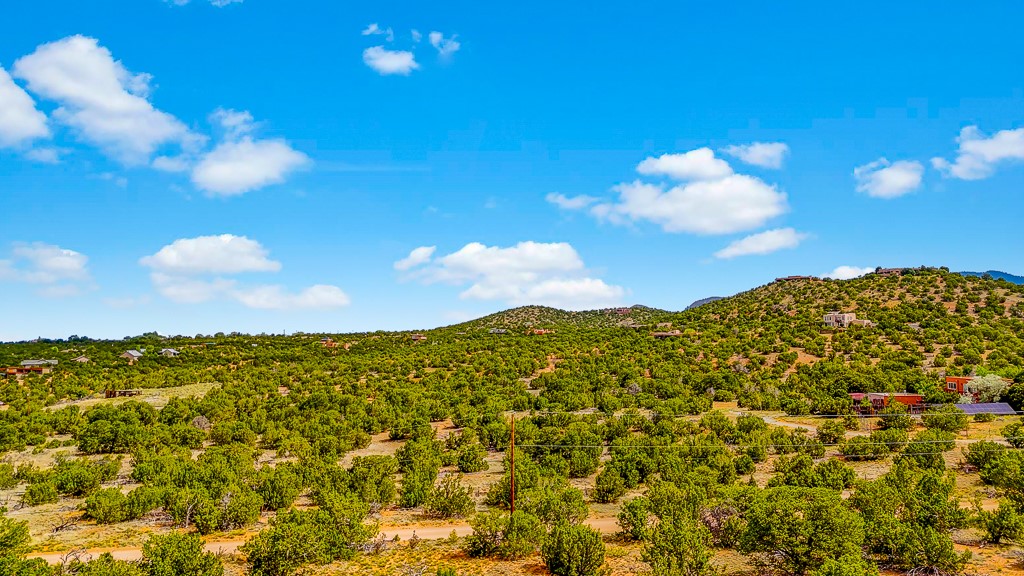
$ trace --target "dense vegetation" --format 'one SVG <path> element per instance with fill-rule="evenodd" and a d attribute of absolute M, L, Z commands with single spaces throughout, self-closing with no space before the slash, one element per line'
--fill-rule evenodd
<path fill-rule="evenodd" d="M 263 516 L 272 520 L 242 548 L 252 575 L 289 575 L 304 566 L 345 560 L 374 550 L 376 512 L 385 507 L 416 508 L 438 518 L 469 517 L 475 533 L 463 543 L 470 556 L 512 559 L 537 554 L 554 575 L 594 574 L 604 564 L 605 544 L 586 523 L 589 502 L 617 504 L 624 539 L 638 541 L 654 574 L 712 574 L 715 549 L 734 549 L 754 565 L 789 574 L 875 574 L 879 567 L 953 574 L 963 570 L 969 557 L 954 549 L 951 532 L 974 524 L 993 542 L 1013 541 L 1024 532 L 1024 468 L 1020 423 L 1011 424 L 1000 441 L 970 444 L 965 459 L 1003 500 L 997 509 L 973 511 L 954 494 L 955 479 L 944 457 L 970 423 L 964 415 L 939 407 L 919 420 L 894 410 L 870 434 L 852 435 L 857 418 L 820 418 L 817 430 L 776 426 L 754 414 L 731 417 L 713 407 L 713 401 L 733 402 L 746 411 L 783 411 L 792 415 L 848 415 L 853 409 L 848 392 L 916 391 L 936 405 L 959 400 L 944 388 L 942 375 L 997 375 L 1014 383 L 993 393 L 1019 408 L 1024 399 L 1024 286 L 930 268 L 845 281 L 785 280 L 677 314 L 644 308 L 571 313 L 531 306 L 424 333 L 425 341 L 400 333 L 271 336 L 235 334 L 168 338 L 153 334 L 113 342 L 77 339 L 0 344 L 0 364 L 13 366 L 30 357 L 59 359 L 52 373 L 0 379 L 0 454 L 63 449 L 51 467 L 0 464 L 0 485 L 12 510 L 75 498 L 88 521 L 114 525 L 160 513 L 168 524 L 203 535 L 251 527 Z M 189 536 L 155 537 L 144 562 L 129 565 L 107 558 L 65 569 L 82 574 L 175 574 L 158 567 L 163 558 L 186 558 L 198 540 Z M 511 463 L 478 503 L 465 485 L 466 476 L 487 470 L 486 455 L 508 451 L 512 415 L 516 414 L 515 511 L 511 513 Z M 40 562 L 19 560 L 28 545 L 26 531 L 10 511 L 0 528 L 0 573 L 46 574 Z M 159 409 L 139 399 L 78 403 L 110 389 L 150 389 L 209 383 L 200 397 L 175 397 Z M 342 458 L 382 433 L 404 444 L 393 456 L 361 456 L 342 466 Z M 829 310 L 854 312 L 874 325 L 837 330 L 822 328 L 822 315 Z M 873 480 L 858 480 L 851 462 L 886 461 L 888 472 Z M 196 574 L 219 574 L 220 564 L 194 551 Z M 772 477 L 760 488 L 751 474 L 771 463 Z M 456 430 L 440 438 L 432 424 L 448 420 Z M 119 357 L 128 348 L 148 351 L 135 363 Z M 654 330 L 678 330 L 678 335 L 654 339 Z M 161 348 L 178 349 L 177 358 L 155 354 Z"/>

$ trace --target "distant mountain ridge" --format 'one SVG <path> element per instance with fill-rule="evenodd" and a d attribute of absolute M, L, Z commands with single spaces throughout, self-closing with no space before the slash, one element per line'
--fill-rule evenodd
<path fill-rule="evenodd" d="M 568 311 L 550 307 L 532 305 L 514 308 L 449 327 L 463 330 L 468 329 L 493 328 L 504 329 L 573 327 L 582 328 L 633 327 L 646 325 L 671 313 L 669 312 L 640 305 L 625 307 L 583 311 Z"/>
<path fill-rule="evenodd" d="M 685 310 L 690 310 L 722 299 L 725 297 L 712 296 L 695 301 L 688 306 L 687 306 Z"/>
<path fill-rule="evenodd" d="M 1002 279 L 1017 284 L 1024 284 L 1024 276 L 1020 276 L 1000 271 L 993 270 L 989 270 L 984 272 L 973 272 L 969 271 L 957 272 L 960 274 L 966 276 L 975 276 L 980 277 L 986 274 L 990 275 L 993 279 Z"/>

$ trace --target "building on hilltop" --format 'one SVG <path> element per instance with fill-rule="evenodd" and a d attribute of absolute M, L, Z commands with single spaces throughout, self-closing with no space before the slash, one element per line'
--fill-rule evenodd
<path fill-rule="evenodd" d="M 488 330 L 489 335 L 490 334 L 507 334 L 508 330 L 503 328 L 492 328 Z"/>
<path fill-rule="evenodd" d="M 679 337 L 683 336 L 683 333 L 679 330 L 673 330 L 671 331 L 652 332 L 652 336 L 656 339 L 663 339 Z"/>
<path fill-rule="evenodd" d="M 413 334 L 409 337 L 414 341 L 423 341 L 427 340 L 427 336 L 423 335 L 425 334 L 420 334 L 416 333 L 418 334 Z"/>
<path fill-rule="evenodd" d="M 832 328 L 847 328 L 851 326 L 871 327 L 874 323 L 869 320 L 857 318 L 855 313 L 843 313 L 836 311 L 832 311 L 824 315 L 824 326 Z"/>
<path fill-rule="evenodd" d="M 23 367 L 50 366 L 54 366 L 58 365 L 59 360 L 53 359 L 30 359 L 21 361 L 20 365 Z"/>
<path fill-rule="evenodd" d="M 789 276 L 776 278 L 776 282 L 794 281 L 803 280 L 816 280 L 817 278 L 813 276 L 803 275 L 793 275 Z"/>
<path fill-rule="evenodd" d="M 129 360 L 129 364 L 132 364 L 143 357 L 143 351 L 132 349 L 123 353 L 118 357 L 124 358 Z"/>
<path fill-rule="evenodd" d="M 159 351 L 159 355 L 166 357 L 172 357 L 170 358 L 176 357 L 181 353 L 175 349 L 171 348 L 164 348 Z"/>

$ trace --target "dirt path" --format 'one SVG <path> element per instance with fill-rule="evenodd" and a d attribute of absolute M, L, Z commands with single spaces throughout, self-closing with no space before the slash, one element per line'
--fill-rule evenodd
<path fill-rule="evenodd" d="M 414 534 L 420 539 L 435 540 L 448 538 L 453 531 L 461 538 L 472 533 L 472 529 L 468 523 L 440 526 L 414 527 L 382 527 L 379 533 L 389 540 L 397 536 L 402 540 L 409 540 Z M 107 551 L 117 560 L 136 561 L 142 558 L 141 548 L 98 548 L 80 552 L 79 559 L 84 560 L 94 559 Z M 241 540 L 232 541 L 209 541 L 204 544 L 204 549 L 211 553 L 230 555 L 236 554 L 245 541 Z M 618 531 L 616 517 L 586 519 L 586 524 L 604 534 L 610 534 Z M 27 558 L 40 558 L 51 564 L 62 564 L 68 552 L 28 553 Z"/>

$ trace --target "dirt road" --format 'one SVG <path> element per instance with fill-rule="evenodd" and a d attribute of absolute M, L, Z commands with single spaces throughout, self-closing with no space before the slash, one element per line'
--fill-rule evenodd
<path fill-rule="evenodd" d="M 380 534 L 389 540 L 397 536 L 403 541 L 411 538 L 414 534 L 420 539 L 435 540 L 448 538 L 453 531 L 461 538 L 472 533 L 472 529 L 467 523 L 441 526 L 411 527 L 381 527 Z M 130 561 L 140 560 L 142 557 L 141 548 L 99 548 L 82 551 L 78 557 L 82 560 L 92 559 L 108 551 L 115 559 Z M 241 540 L 231 541 L 207 541 L 203 548 L 208 552 L 230 555 L 238 553 L 238 549 L 245 543 Z M 610 534 L 618 531 L 616 518 L 590 518 L 585 523 L 603 534 Z M 69 552 L 30 553 L 27 558 L 41 558 L 51 564 L 62 564 Z"/>

